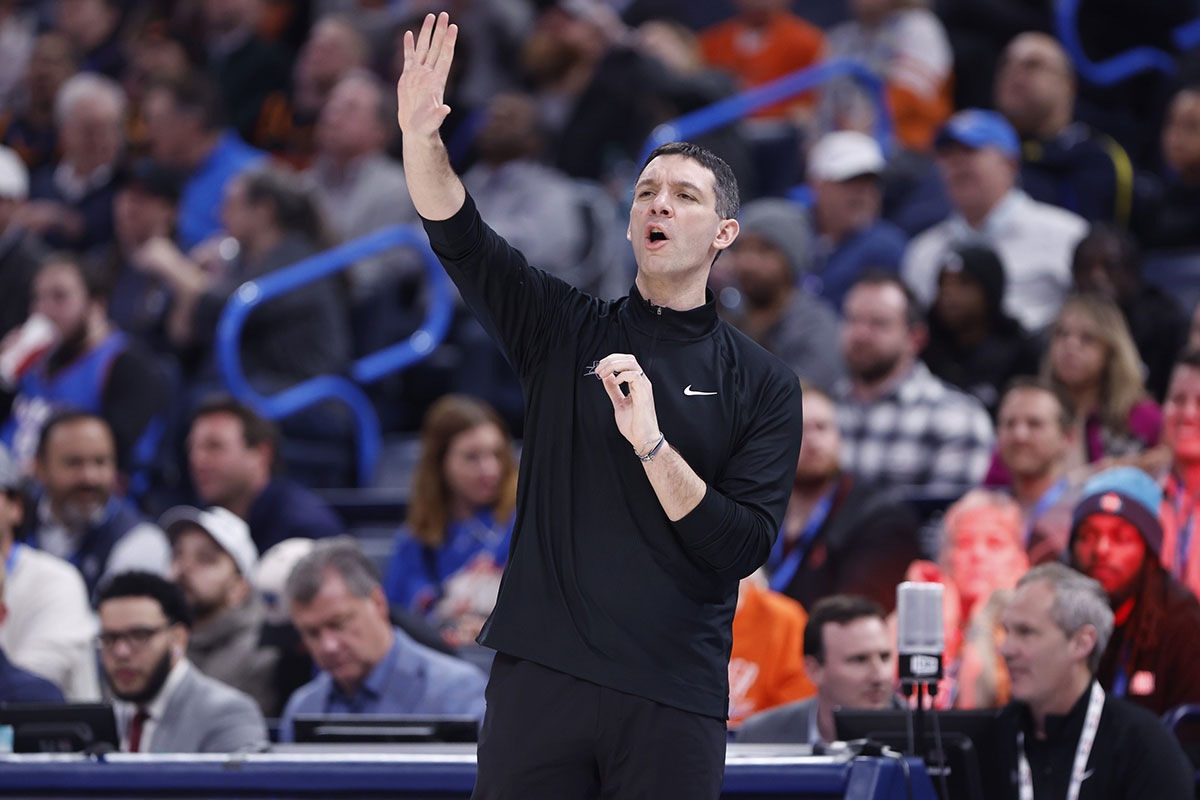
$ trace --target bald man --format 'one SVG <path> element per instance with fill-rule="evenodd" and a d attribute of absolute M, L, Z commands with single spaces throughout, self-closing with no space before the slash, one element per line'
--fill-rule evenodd
<path fill-rule="evenodd" d="M 1074 120 L 1076 77 L 1067 55 L 1055 38 L 1039 32 L 1026 32 L 1015 37 L 1004 50 L 997 70 L 994 94 L 995 106 L 1016 129 L 1022 140 L 1021 186 L 1035 199 L 1071 210 L 1090 221 L 1112 221 L 1124 226 L 1129 222 L 1132 209 L 1134 172 L 1126 152 L 1114 139 Z"/>

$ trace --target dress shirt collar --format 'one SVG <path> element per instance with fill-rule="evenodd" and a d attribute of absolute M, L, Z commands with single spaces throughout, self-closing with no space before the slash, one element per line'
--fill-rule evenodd
<path fill-rule="evenodd" d="M 949 219 L 953 229 L 954 239 L 966 241 L 985 239 L 992 240 L 1002 236 L 1010 228 L 1014 221 L 1031 201 L 1027 194 L 1022 190 L 1014 188 L 1009 191 L 992 209 L 977 227 L 973 227 L 957 212 Z"/>
<path fill-rule="evenodd" d="M 347 694 L 331 677 L 331 693 L 334 698 L 351 708 L 359 707 L 366 702 L 376 702 L 383 697 L 389 682 L 398 667 L 404 667 L 400 645 L 400 636 L 393 627 L 393 643 L 384 656 L 368 673 L 365 679 L 352 695 Z"/>
<path fill-rule="evenodd" d="M 180 658 L 171 670 L 162 688 L 152 700 L 142 706 L 147 718 L 144 724 L 140 749 L 141 752 L 150 752 L 149 746 L 155 729 L 162 720 L 168 703 L 186 676 L 190 668 L 190 662 L 185 658 Z M 122 722 L 121 729 L 126 732 L 122 734 L 123 746 L 127 746 L 127 733 L 129 725 L 139 706 L 131 702 L 116 699 L 113 706 L 118 720 Z"/>

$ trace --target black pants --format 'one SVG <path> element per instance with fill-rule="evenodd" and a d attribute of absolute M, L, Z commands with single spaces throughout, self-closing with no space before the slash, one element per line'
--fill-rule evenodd
<path fill-rule="evenodd" d="M 724 774 L 726 727 L 722 720 L 684 711 L 601 686 L 498 652 L 494 661 L 486 693 L 487 706 L 478 749 L 478 773 L 472 800 L 618 798 L 622 800 L 682 798 L 701 800 L 719 797 Z"/>

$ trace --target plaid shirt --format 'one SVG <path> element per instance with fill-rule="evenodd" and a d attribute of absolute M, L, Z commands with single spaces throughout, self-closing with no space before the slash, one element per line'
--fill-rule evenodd
<path fill-rule="evenodd" d="M 980 484 L 991 460 L 994 435 L 991 420 L 982 405 L 974 398 L 953 388 L 930 373 L 923 362 L 917 361 L 910 372 L 885 395 L 872 403 L 864 404 L 852 397 L 848 382 L 842 382 L 837 393 L 837 418 L 842 440 L 841 468 L 868 480 L 897 487 L 916 488 L 932 494 L 959 494 Z"/>

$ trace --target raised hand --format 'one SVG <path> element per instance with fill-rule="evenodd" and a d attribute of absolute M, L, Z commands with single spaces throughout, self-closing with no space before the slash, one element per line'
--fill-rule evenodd
<path fill-rule="evenodd" d="M 654 403 L 653 386 L 633 355 L 614 353 L 599 361 L 595 368 L 595 373 L 601 380 L 613 404 L 615 420 L 619 431 L 637 452 L 643 453 L 654 446 L 662 434 L 659 428 Z M 628 388 L 628 396 L 622 390 L 622 384 Z"/>
<path fill-rule="evenodd" d="M 404 136 L 418 138 L 435 136 L 445 118 L 450 112 L 450 107 L 444 103 L 444 94 L 458 32 L 457 26 L 449 23 L 449 15 L 443 12 L 435 17 L 432 13 L 426 16 L 419 33 L 415 38 L 412 31 L 405 31 L 403 43 L 404 51 L 403 70 L 397 84 L 398 122 Z"/>

